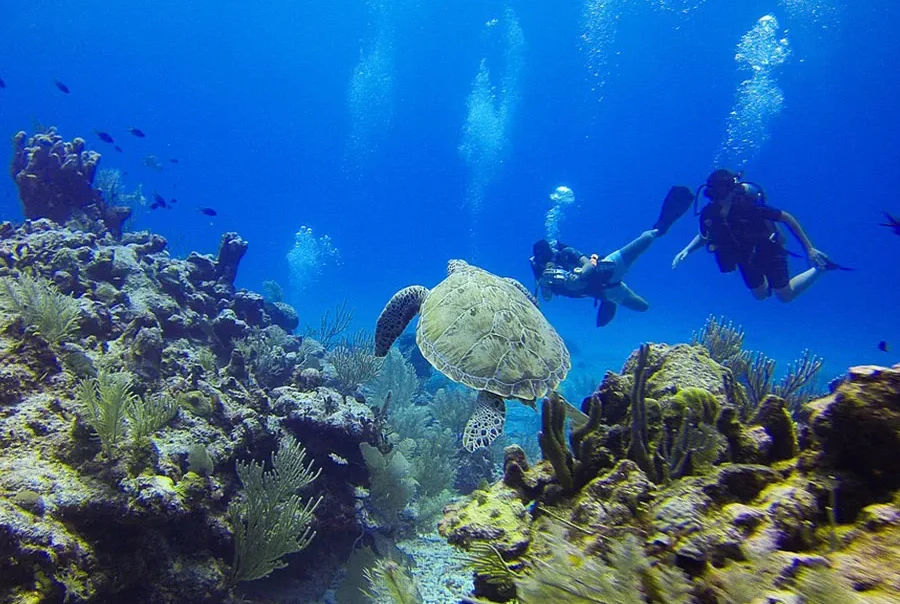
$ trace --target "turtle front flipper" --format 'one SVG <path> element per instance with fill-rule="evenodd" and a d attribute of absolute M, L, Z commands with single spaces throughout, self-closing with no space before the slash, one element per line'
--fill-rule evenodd
<path fill-rule="evenodd" d="M 486 391 L 479 391 L 474 410 L 464 429 L 463 438 L 463 445 L 468 452 L 472 452 L 481 447 L 487 447 L 503 432 L 505 421 L 505 404 L 504 399 L 497 395 Z"/>
<path fill-rule="evenodd" d="M 404 330 L 411 320 L 419 311 L 421 305 L 429 291 L 426 287 L 416 285 L 407 287 L 397 292 L 383 309 L 377 321 L 375 335 L 375 356 L 382 357 L 387 354 L 392 344 Z"/>

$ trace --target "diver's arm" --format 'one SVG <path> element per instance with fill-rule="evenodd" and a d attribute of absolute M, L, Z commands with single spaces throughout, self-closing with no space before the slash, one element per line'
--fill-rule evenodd
<path fill-rule="evenodd" d="M 796 219 L 788 212 L 782 211 L 781 216 L 779 221 L 784 223 L 804 248 L 809 262 L 813 265 L 820 267 L 824 266 L 827 260 L 827 256 L 825 254 L 813 247 L 812 243 Z"/>
<path fill-rule="evenodd" d="M 782 210 L 780 221 L 784 223 L 803 246 L 808 255 L 814 248 L 811 242 L 798 222 L 792 215 Z"/>
<path fill-rule="evenodd" d="M 673 260 L 672 265 L 673 269 L 677 267 L 687 256 L 705 245 L 706 240 L 702 234 L 698 233 L 684 249 L 679 252 Z"/>

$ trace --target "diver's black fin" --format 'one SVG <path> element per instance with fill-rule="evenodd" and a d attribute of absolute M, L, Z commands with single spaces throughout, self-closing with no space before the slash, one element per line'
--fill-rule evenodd
<path fill-rule="evenodd" d="M 598 309 L 596 321 L 597 327 L 603 327 L 609 324 L 615 316 L 617 308 L 616 304 L 607 300 L 602 300 Z"/>
<path fill-rule="evenodd" d="M 660 235 L 665 234 L 678 219 L 687 212 L 694 201 L 694 195 L 690 188 L 683 186 L 673 186 L 668 193 L 662 205 L 660 215 L 653 228 L 659 230 Z"/>
<path fill-rule="evenodd" d="M 837 270 L 844 271 L 853 271 L 856 269 L 841 265 L 833 261 L 826 256 L 825 259 L 824 268 L 829 271 Z"/>

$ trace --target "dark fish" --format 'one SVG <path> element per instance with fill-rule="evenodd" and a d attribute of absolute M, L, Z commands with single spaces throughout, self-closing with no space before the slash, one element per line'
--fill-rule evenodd
<path fill-rule="evenodd" d="M 131 134 L 139 138 L 145 138 L 145 133 L 139 129 L 135 128 L 130 128 L 129 131 Z"/>
<path fill-rule="evenodd" d="M 111 135 L 103 131 L 95 130 L 97 137 L 102 141 L 110 144 L 114 144 L 114 140 Z"/>
<path fill-rule="evenodd" d="M 173 164 L 178 164 L 179 162 L 180 161 L 176 158 L 171 158 L 170 157 L 169 162 Z"/>
<path fill-rule="evenodd" d="M 889 346 L 887 342 L 885 341 L 880 341 L 878 344 L 878 349 L 883 352 L 889 352 Z"/>
<path fill-rule="evenodd" d="M 879 226 L 883 226 L 892 229 L 893 233 L 900 236 L 900 219 L 893 216 L 888 212 L 884 211 L 883 213 L 887 220 L 887 223 L 879 223 Z"/>
<path fill-rule="evenodd" d="M 151 209 L 162 208 L 166 208 L 167 206 L 165 199 L 157 193 L 153 193 L 153 197 L 154 201 L 151 205 Z"/>
<path fill-rule="evenodd" d="M 176 198 L 172 198 L 169 203 L 173 204 L 178 202 Z"/>
<path fill-rule="evenodd" d="M 200 206 L 199 211 L 205 215 L 210 216 L 215 216 L 217 215 L 217 211 L 212 208 L 206 207 L 201 207 Z"/>
<path fill-rule="evenodd" d="M 116 145 L 114 147 L 115 151 L 120 152 L 118 153 L 123 153 L 123 149 L 120 146 Z"/>
<path fill-rule="evenodd" d="M 0 79 L 0 88 L 5 88 L 6 86 L 6 85 L 5 81 L 1 78 Z"/>
<path fill-rule="evenodd" d="M 70 94 L 70 89 L 63 83 L 58 80 L 54 80 L 54 83 L 57 88 L 62 92 L 66 94 Z"/>
<path fill-rule="evenodd" d="M 155 202 L 154 202 L 149 205 L 150 209 L 153 210 L 157 209 L 160 206 Z"/>
<path fill-rule="evenodd" d="M 163 166 L 159 162 L 155 155 L 151 154 L 143 158 L 143 163 L 147 166 L 159 172 L 163 171 Z"/>

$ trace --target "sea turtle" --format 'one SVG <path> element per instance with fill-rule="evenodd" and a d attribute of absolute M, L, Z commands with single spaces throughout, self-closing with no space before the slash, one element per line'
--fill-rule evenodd
<path fill-rule="evenodd" d="M 542 314 L 528 290 L 515 279 L 500 277 L 460 260 L 450 260 L 446 278 L 431 290 L 419 285 L 406 287 L 395 294 L 378 317 L 375 336 L 375 355 L 384 356 L 415 315 L 420 315 L 416 333 L 416 342 L 423 356 L 444 375 L 479 391 L 475 409 L 464 430 L 463 445 L 469 451 L 488 445 L 502 433 L 505 420 L 505 398 L 516 399 L 534 408 L 536 400 L 555 388 L 565 377 L 571 366 L 570 355 L 563 340 Z M 585 415 L 572 407 L 572 414 L 583 419 Z"/>

